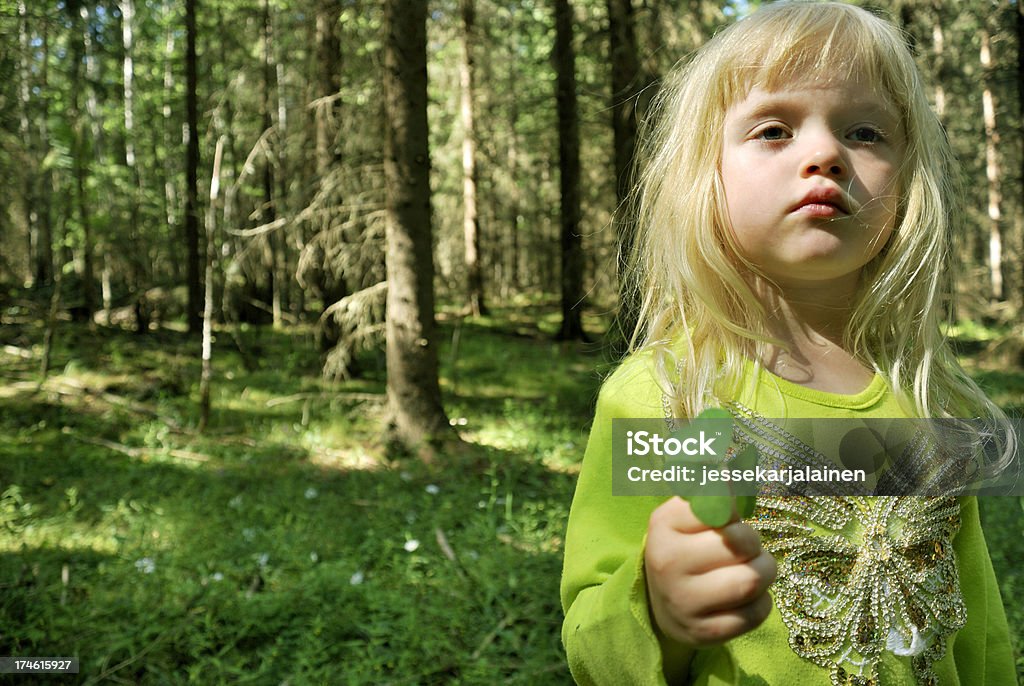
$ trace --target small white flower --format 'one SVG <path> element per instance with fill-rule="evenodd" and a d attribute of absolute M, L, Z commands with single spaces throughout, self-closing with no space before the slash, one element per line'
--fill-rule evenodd
<path fill-rule="evenodd" d="M 351 585 L 355 586 L 363 583 L 364 579 L 364 573 L 360 570 L 359 570 L 352 574 L 349 581 Z"/>
<path fill-rule="evenodd" d="M 242 536 L 246 541 L 250 542 L 254 540 L 256 534 L 255 529 L 247 527 L 242 530 Z"/>
<path fill-rule="evenodd" d="M 457 422 L 459 426 L 466 426 L 468 423 L 468 419 L 464 417 L 459 417 L 461 418 L 458 418 Z"/>
<path fill-rule="evenodd" d="M 212 575 L 211 575 L 210 579 L 213 581 L 218 582 L 222 581 L 224 577 L 222 573 L 218 572 L 217 572 Z"/>
<path fill-rule="evenodd" d="M 143 573 L 149 574 L 154 572 L 156 567 L 155 562 L 152 558 L 145 557 L 136 561 L 135 564 L 136 569 Z"/>
<path fill-rule="evenodd" d="M 410 539 L 405 542 L 404 547 L 405 550 L 410 553 L 416 551 L 420 546 L 420 542 L 415 539 Z"/>
<path fill-rule="evenodd" d="M 478 500 L 477 507 L 480 509 L 484 509 L 486 506 L 486 502 L 482 500 Z"/>
<path fill-rule="evenodd" d="M 305 490 L 304 496 L 307 500 L 311 500 L 316 498 L 318 496 L 318 492 L 316 488 L 310 487 Z"/>
<path fill-rule="evenodd" d="M 429 494 L 434 495 L 438 494 L 440 490 L 438 486 L 434 484 L 429 484 L 425 487 L 425 491 Z"/>
<path fill-rule="evenodd" d="M 267 566 L 269 559 L 269 555 L 266 553 L 260 553 L 254 556 L 256 561 L 257 565 L 262 568 Z"/>
<path fill-rule="evenodd" d="M 311 562 L 315 563 L 319 561 L 319 557 L 317 552 L 313 551 L 309 555 Z"/>

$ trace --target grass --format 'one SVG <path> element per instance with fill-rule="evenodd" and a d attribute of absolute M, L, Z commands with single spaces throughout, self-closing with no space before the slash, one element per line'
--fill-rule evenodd
<path fill-rule="evenodd" d="M 215 349 L 214 411 L 209 432 L 197 434 L 198 341 L 166 329 L 144 337 L 109 329 L 63 326 L 50 380 L 37 392 L 35 372 L 41 331 L 29 322 L 5 321 L 0 339 L 0 435 L 0 655 L 78 655 L 83 683 L 196 684 L 563 684 L 570 681 L 559 639 L 561 539 L 604 359 L 589 349 L 550 341 L 556 320 L 520 310 L 478 320 L 442 319 L 442 382 L 449 414 L 475 453 L 432 469 L 393 454 L 381 434 L 383 369 L 376 356 L 363 359 L 364 379 L 333 386 L 323 382 L 309 331 L 252 329 L 239 333 L 250 369 L 230 336 L 220 334 Z M 1005 598 L 1024 593 L 1020 505 L 1014 498 L 984 500 L 983 515 Z M 1006 603 L 1017 637 L 1024 631 L 1024 610 Z M 1019 386 L 999 390 L 1020 402 Z M 40 675 L 32 683 L 63 683 Z"/>

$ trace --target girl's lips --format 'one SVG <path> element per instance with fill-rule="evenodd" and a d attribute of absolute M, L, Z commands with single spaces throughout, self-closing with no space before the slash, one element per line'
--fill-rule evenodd
<path fill-rule="evenodd" d="M 809 190 L 793 209 L 794 212 L 815 216 L 831 217 L 848 214 L 847 205 L 843 193 L 835 188 L 818 186 Z"/>
<path fill-rule="evenodd" d="M 796 208 L 795 212 L 806 215 L 818 217 L 834 217 L 846 214 L 842 209 L 833 204 L 822 202 L 811 202 L 800 205 Z"/>

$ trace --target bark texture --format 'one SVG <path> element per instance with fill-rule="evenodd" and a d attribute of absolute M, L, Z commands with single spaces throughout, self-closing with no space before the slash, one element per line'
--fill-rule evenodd
<path fill-rule="evenodd" d="M 555 18 L 556 32 L 554 58 L 556 70 L 561 208 L 560 216 L 561 232 L 561 289 L 562 323 L 557 337 L 562 340 L 574 340 L 585 339 L 581 316 L 583 300 L 583 257 L 581 236 L 579 228 L 581 212 L 580 181 L 580 150 L 575 71 L 575 55 L 573 47 L 573 12 L 568 0 L 555 0 Z"/>
<path fill-rule="evenodd" d="M 387 190 L 387 301 L 386 346 L 388 398 L 396 438 L 416 451 L 451 430 L 442 405 L 438 377 L 438 360 L 434 340 L 434 307 L 428 136 L 427 117 L 426 0 L 388 0 L 385 4 L 384 88 L 385 122 L 385 174 Z"/>

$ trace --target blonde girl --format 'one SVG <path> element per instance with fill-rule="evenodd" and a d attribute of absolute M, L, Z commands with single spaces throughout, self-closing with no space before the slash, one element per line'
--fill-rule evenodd
<path fill-rule="evenodd" d="M 958 225 L 950 153 L 901 33 L 887 21 L 850 4 L 796 2 L 771 4 L 720 33 L 668 79 L 655 109 L 636 201 L 639 223 L 632 281 L 642 305 L 631 354 L 603 386 L 568 525 L 562 586 L 563 638 L 573 675 L 582 684 L 1016 684 L 1006 623 L 973 498 L 759 498 L 754 518 L 712 531 L 681 500 L 611 496 L 611 420 L 616 417 L 692 417 L 708 406 L 724 406 L 755 435 L 773 436 L 771 449 L 788 449 L 772 418 L 985 417 L 1008 437 L 1007 419 L 962 371 L 940 332 L 953 273 L 949 242 Z"/>

